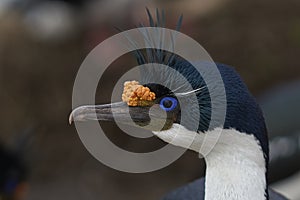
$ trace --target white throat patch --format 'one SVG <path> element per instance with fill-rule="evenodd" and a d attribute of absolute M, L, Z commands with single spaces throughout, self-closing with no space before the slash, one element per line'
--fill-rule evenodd
<path fill-rule="evenodd" d="M 201 153 L 200 150 L 205 136 L 207 137 L 211 136 L 213 138 L 220 135 L 219 139 L 210 153 L 204 157 L 207 167 L 206 171 L 205 194 L 205 200 L 265 200 L 266 180 L 265 174 L 266 170 L 264 155 L 259 143 L 253 135 L 242 133 L 234 129 L 225 129 L 217 128 L 204 134 L 190 131 L 178 124 L 173 124 L 172 128 L 168 130 L 153 133 L 166 142 Z"/>

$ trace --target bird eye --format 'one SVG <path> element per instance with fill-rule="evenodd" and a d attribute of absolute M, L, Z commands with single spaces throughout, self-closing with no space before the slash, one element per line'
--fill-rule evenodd
<path fill-rule="evenodd" d="M 160 106 L 163 110 L 167 111 L 171 111 L 175 109 L 178 103 L 177 99 L 176 99 L 172 97 L 166 97 L 162 98 L 160 102 Z"/>

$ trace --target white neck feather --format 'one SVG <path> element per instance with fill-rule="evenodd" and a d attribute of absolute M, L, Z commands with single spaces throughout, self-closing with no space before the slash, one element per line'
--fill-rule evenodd
<path fill-rule="evenodd" d="M 266 170 L 265 161 L 260 145 L 253 135 L 245 134 L 233 129 L 217 129 L 203 133 L 196 133 L 188 130 L 178 124 L 174 124 L 172 128 L 166 131 L 154 132 L 154 134 L 169 143 L 199 152 L 205 136 L 206 137 L 215 138 L 220 135 L 219 140 L 210 153 L 205 157 L 206 165 L 205 200 L 265 200 L 266 180 L 265 174 Z"/>

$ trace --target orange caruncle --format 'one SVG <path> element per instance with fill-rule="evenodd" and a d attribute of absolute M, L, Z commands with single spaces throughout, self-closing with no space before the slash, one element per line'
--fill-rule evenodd
<path fill-rule="evenodd" d="M 137 81 L 126 81 L 124 84 L 124 88 L 122 96 L 122 100 L 128 104 L 130 106 L 145 106 L 149 104 L 148 102 L 155 100 L 155 93 L 151 92 L 149 88 L 139 84 Z"/>

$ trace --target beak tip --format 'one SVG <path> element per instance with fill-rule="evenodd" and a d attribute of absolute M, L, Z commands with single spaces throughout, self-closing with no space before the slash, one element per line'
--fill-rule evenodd
<path fill-rule="evenodd" d="M 73 112 L 72 112 L 69 117 L 69 121 L 68 119 L 70 126 L 74 120 L 73 116 Z"/>

